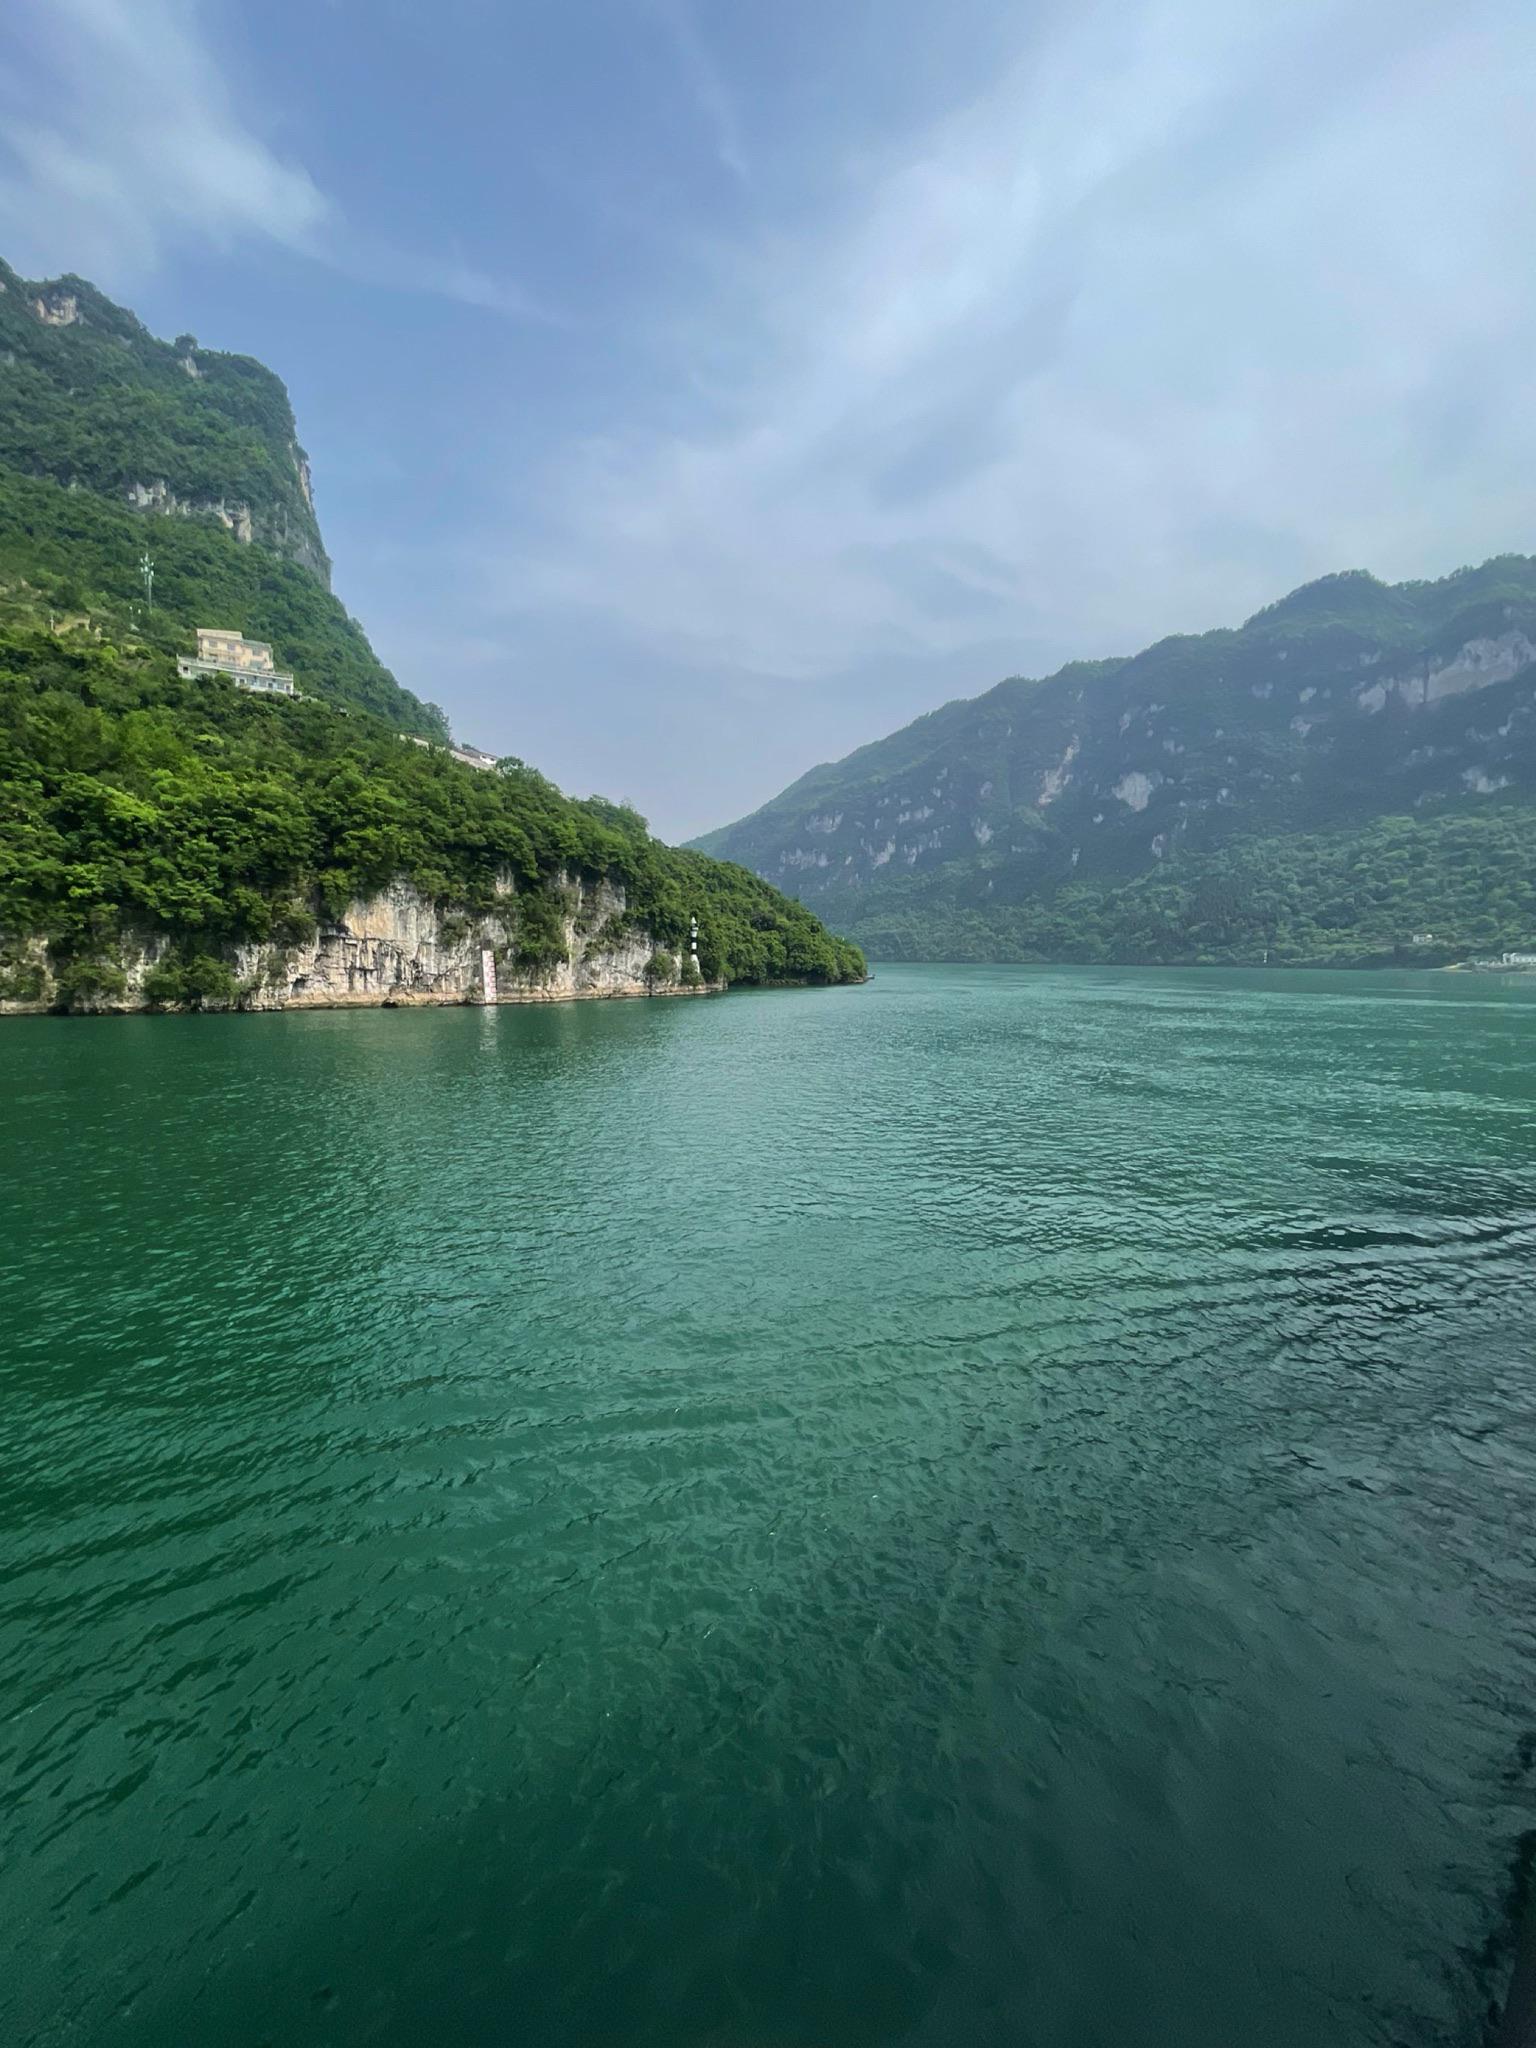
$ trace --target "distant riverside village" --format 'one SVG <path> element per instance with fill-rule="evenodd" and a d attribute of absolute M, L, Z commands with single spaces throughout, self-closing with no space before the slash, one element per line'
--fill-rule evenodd
<path fill-rule="evenodd" d="M 1507 950 L 1495 956 L 1470 958 L 1456 964 L 1459 969 L 1487 972 L 1536 972 L 1536 951 L 1522 950 Z M 1412 934 L 1412 945 L 1417 946 L 1452 943 L 1443 935 L 1430 930 Z"/>
<path fill-rule="evenodd" d="M 1506 951 L 1496 957 L 1471 959 L 1464 964 L 1470 969 L 1485 972 L 1530 972 L 1536 969 L 1536 952 L 1516 951 Z"/>
<path fill-rule="evenodd" d="M 303 699 L 291 674 L 276 670 L 271 645 L 247 639 L 239 633 L 223 629 L 197 628 L 197 654 L 177 658 L 178 675 L 186 679 L 214 679 L 232 682 L 236 687 L 255 693 Z M 474 769 L 495 770 L 498 758 L 476 747 L 450 742 L 446 749 L 453 758 Z M 415 734 L 399 734 L 400 738 L 429 749 L 434 743 Z"/>

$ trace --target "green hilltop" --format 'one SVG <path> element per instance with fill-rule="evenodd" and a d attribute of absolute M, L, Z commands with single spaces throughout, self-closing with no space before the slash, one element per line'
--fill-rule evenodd
<path fill-rule="evenodd" d="M 300 446 L 286 387 L 268 368 L 245 356 L 201 349 L 190 334 L 165 343 L 79 276 L 31 283 L 0 261 L 0 350 L 6 373 L 0 381 L 0 466 L 126 502 L 151 503 L 189 515 L 205 514 L 301 563 L 328 585 L 329 569 L 311 499 L 307 457 Z"/>
<path fill-rule="evenodd" d="M 405 731 L 446 738 L 443 714 L 400 686 L 329 589 L 329 572 L 287 391 L 274 374 L 249 358 L 200 349 L 189 335 L 165 344 L 81 278 L 29 283 L 0 262 L 0 624 L 71 621 L 169 653 L 184 652 L 197 625 L 221 625 L 273 643 L 282 665 L 306 676 L 306 688 L 332 702 L 375 713 Z M 137 563 L 148 546 L 155 562 L 154 612 L 142 604 Z"/>
<path fill-rule="evenodd" d="M 741 868 L 658 843 L 628 806 L 570 799 L 521 761 L 484 773 L 401 736 L 446 741 L 444 715 L 399 686 L 334 596 L 285 389 L 261 364 L 152 338 L 133 317 L 76 277 L 32 285 L 0 265 L 0 1001 L 39 995 L 36 940 L 45 940 L 50 984 L 62 1005 L 87 1006 L 122 985 L 122 948 L 149 935 L 171 942 L 161 986 L 198 1000 L 234 996 L 226 961 L 236 945 L 297 946 L 350 901 L 403 878 L 453 914 L 497 911 L 514 963 L 534 968 L 560 957 L 561 878 L 607 879 L 625 888 L 627 923 L 678 956 L 696 914 L 702 976 L 731 983 L 859 979 L 864 959 L 807 909 Z M 261 697 L 176 672 L 198 626 L 220 626 L 271 642 L 278 667 L 296 674 L 301 698 Z M 155 562 L 152 609 L 138 577 L 146 548 Z"/>
<path fill-rule="evenodd" d="M 1167 639 L 1130 658 L 1073 664 L 1043 681 L 1011 677 L 977 698 L 951 703 L 836 763 L 819 766 L 751 816 L 694 842 L 704 851 L 744 862 L 851 932 L 877 958 L 1029 961 L 1423 963 L 1536 946 L 1536 559 L 1512 554 L 1434 581 L 1388 585 L 1361 571 L 1323 577 L 1262 610 L 1238 628 Z"/>

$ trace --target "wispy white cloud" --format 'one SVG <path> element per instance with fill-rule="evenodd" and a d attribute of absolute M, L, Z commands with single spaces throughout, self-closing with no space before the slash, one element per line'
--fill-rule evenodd
<path fill-rule="evenodd" d="M 736 101 L 704 37 L 689 0 L 648 0 L 649 10 L 666 35 L 674 51 L 689 92 L 711 136 L 716 156 L 723 167 L 745 184 L 750 176 Z"/>
<path fill-rule="evenodd" d="M 131 290 L 174 246 L 228 250 L 252 241 L 277 245 L 364 283 L 431 294 L 521 320 L 554 319 L 528 292 L 451 256 L 403 252 L 348 223 L 302 163 L 286 160 L 263 138 L 253 114 L 259 96 L 232 83 L 214 48 L 199 0 L 17 0 L 16 46 L 27 58 L 27 75 L 0 66 L 0 236 L 10 257 L 24 268 L 69 267 L 113 288 Z"/>
<path fill-rule="evenodd" d="M 1536 278 L 1518 260 L 1531 193 L 1531 129 L 1519 84 L 1536 58 L 1536 21 L 1503 0 L 1446 10 L 1388 0 L 1305 0 L 1281 10 L 1250 0 L 1120 0 L 1053 14 L 994 89 L 916 138 L 790 242 L 726 253 L 702 302 L 666 311 L 677 379 L 711 395 L 687 424 L 561 449 L 546 480 L 544 529 L 489 568 L 491 587 L 556 645 L 559 621 L 604 616 L 638 645 L 698 668 L 815 682 L 881 659 L 952 661 L 965 647 L 1092 653 L 1235 616 L 1301 576 L 1355 563 L 1414 574 L 1530 540 L 1528 480 L 1536 457 Z"/>
<path fill-rule="evenodd" d="M 21 11 L 11 30 L 23 31 L 38 69 L 24 99 L 17 84 L 7 92 L 0 133 L 9 162 L 0 178 L 0 229 L 11 249 L 70 252 L 70 266 L 121 282 L 152 267 L 169 241 L 185 237 L 222 247 L 256 236 L 311 254 L 328 224 L 332 209 L 302 166 L 284 162 L 253 132 L 200 32 L 196 11 L 186 0 L 49 0 Z"/>
<path fill-rule="evenodd" d="M 511 321 L 555 328 L 573 326 L 572 317 L 514 282 L 496 276 L 452 254 L 411 252 L 387 241 L 348 229 L 323 236 L 317 246 L 303 252 L 358 283 L 437 297 L 458 305 L 496 313 Z"/>

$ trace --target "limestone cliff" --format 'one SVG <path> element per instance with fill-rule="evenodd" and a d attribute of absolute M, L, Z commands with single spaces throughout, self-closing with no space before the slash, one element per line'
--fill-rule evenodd
<path fill-rule="evenodd" d="M 377 895 L 354 900 L 338 918 L 320 920 L 313 938 L 292 946 L 240 944 L 222 954 L 239 988 L 233 1007 L 249 1010 L 541 1002 L 719 992 L 723 984 L 679 982 L 674 973 L 657 974 L 655 946 L 649 932 L 629 922 L 624 891 L 610 882 L 589 883 L 562 873 L 550 891 L 563 941 L 538 963 L 521 962 L 508 934 L 517 927 L 517 892 L 508 881 L 501 887 L 508 913 L 474 917 L 440 906 L 403 880 Z M 153 1008 L 145 983 L 169 953 L 169 941 L 154 933 L 129 934 L 116 959 L 125 986 L 70 1001 L 73 1009 L 94 1013 L 125 1013 Z M 18 969 L 33 973 L 34 986 L 25 999 L 0 999 L 0 1013 L 30 1013 L 58 1006 L 59 988 L 42 941 L 8 949 L 15 987 Z"/>
<path fill-rule="evenodd" d="M 281 502 L 262 504 L 220 494 L 207 494 L 201 497 L 178 496 L 163 476 L 148 482 L 130 479 L 123 490 L 126 500 L 135 510 L 182 518 L 213 518 L 245 546 L 257 542 L 303 565 L 327 590 L 330 586 L 330 562 L 316 536 L 308 480 L 308 461 L 296 453 L 295 460 L 308 517 L 298 518 Z"/>

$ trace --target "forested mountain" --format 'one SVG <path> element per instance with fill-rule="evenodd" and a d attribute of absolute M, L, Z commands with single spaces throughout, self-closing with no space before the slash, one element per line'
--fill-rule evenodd
<path fill-rule="evenodd" d="M 0 1000 L 89 1004 L 122 985 L 123 949 L 150 944 L 164 957 L 158 987 L 232 1000 L 234 948 L 299 946 L 353 902 L 400 880 L 414 885 L 448 922 L 495 914 L 511 961 L 528 972 L 564 956 L 559 907 L 576 881 L 607 882 L 623 892 L 625 926 L 679 959 L 696 915 L 702 976 L 717 981 L 846 980 L 864 972 L 858 949 L 831 937 L 812 913 L 742 869 L 658 844 L 635 812 L 598 800 L 574 801 L 518 761 L 486 773 L 403 738 L 447 739 L 443 714 L 399 686 L 328 588 L 325 559 L 283 385 L 259 364 L 159 341 L 79 278 L 29 285 L 0 265 Z M 296 674 L 299 700 L 251 696 L 220 680 L 183 680 L 175 667 L 200 625 L 233 629 L 272 643 L 278 667 Z M 146 548 L 155 560 L 152 608 L 138 574 Z"/>
<path fill-rule="evenodd" d="M 975 959 L 1432 961 L 1536 942 L 1536 558 L 1509 555 L 1436 581 L 1389 586 L 1357 571 L 1310 583 L 1235 629 L 1165 640 L 1133 658 L 1074 664 L 1041 682 L 1012 677 L 976 699 L 956 701 L 837 763 L 816 768 L 756 813 L 695 843 L 746 864 L 849 928 L 876 957 Z"/>
<path fill-rule="evenodd" d="M 258 543 L 242 544 L 213 517 L 157 518 L 88 491 L 0 467 L 0 631 L 51 625 L 62 642 L 158 651 L 168 657 L 190 651 L 197 625 L 225 626 L 273 644 L 279 667 L 297 674 L 307 695 L 381 717 L 395 729 L 445 739 L 448 730 L 441 711 L 402 687 L 379 660 L 358 623 L 308 569 Z M 154 562 L 153 609 L 146 607 L 138 564 L 148 549 Z M 0 391 L 9 372 L 0 364 Z"/>
<path fill-rule="evenodd" d="M 270 370 L 249 357 L 201 349 L 190 333 L 169 344 L 152 336 L 133 315 L 76 275 L 43 282 L 26 281 L 0 261 L 0 466 L 149 509 L 216 520 L 242 539 L 254 540 L 304 565 L 327 586 L 330 572 L 313 507 L 307 457 L 300 446 L 286 388 Z"/>
<path fill-rule="evenodd" d="M 183 653 L 198 625 L 221 625 L 273 643 L 279 666 L 301 675 L 306 692 L 389 719 L 397 729 L 445 738 L 443 714 L 398 685 L 329 588 L 329 567 L 312 504 L 308 469 L 284 386 L 272 372 L 249 358 L 200 349 L 190 335 L 166 344 L 81 278 L 29 283 L 0 262 L 0 625 L 53 624 L 63 631 Z M 145 604 L 138 563 L 147 548 L 154 559 L 153 609 Z"/>

